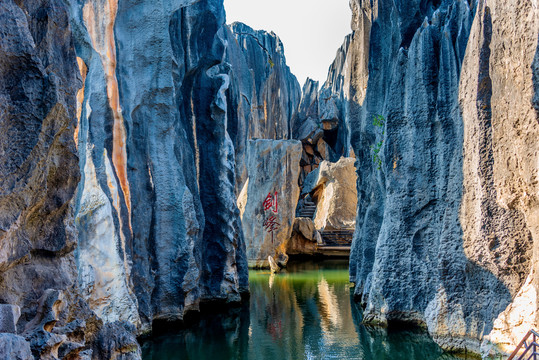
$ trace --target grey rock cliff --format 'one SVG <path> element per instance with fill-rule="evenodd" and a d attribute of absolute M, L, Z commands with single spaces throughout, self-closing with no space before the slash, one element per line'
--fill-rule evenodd
<path fill-rule="evenodd" d="M 9 0 L 0 2 L 0 127 L 0 302 L 17 305 L 22 309 L 18 327 L 23 326 L 35 316 L 38 299 L 47 288 L 67 289 L 72 287 L 76 279 L 76 271 L 73 252 L 77 239 L 70 202 L 74 195 L 79 179 L 78 160 L 73 136 L 75 125 L 75 94 L 80 83 L 77 76 L 75 54 L 66 9 L 61 1 L 51 0 L 17 2 Z"/>
<path fill-rule="evenodd" d="M 365 307 L 365 321 L 376 323 L 403 321 L 426 325 L 433 338 L 445 349 L 489 353 L 498 351 L 488 344 L 489 339 L 500 344 L 502 337 L 511 338 L 505 351 L 517 343 L 523 328 L 534 325 L 537 303 L 530 290 L 536 278 L 535 243 L 537 239 L 537 141 L 538 134 L 536 55 L 538 26 L 538 8 L 527 1 L 400 1 L 392 2 L 351 0 L 353 32 L 345 41 L 332 68 L 326 87 L 346 100 L 343 117 L 348 126 L 358 166 L 358 204 L 355 235 L 351 254 L 350 277 L 356 285 L 355 293 Z M 525 310 L 530 321 L 510 324 L 511 315 Z M 383 127 L 375 126 L 373 117 L 383 115 Z M 372 151 L 380 143 L 379 159 Z M 529 306 L 521 307 L 522 299 L 529 300 Z M 510 25 L 519 17 L 518 26 Z"/>
<path fill-rule="evenodd" d="M 242 225 L 246 240 L 248 261 L 251 267 L 268 267 L 268 256 L 272 256 L 276 260 L 286 264 L 288 257 L 286 252 L 287 248 L 287 243 L 292 234 L 297 203 L 299 195 L 298 179 L 299 175 L 299 162 L 301 155 L 301 143 L 296 140 L 279 140 L 260 139 L 249 141 L 247 152 L 247 159 L 248 179 L 238 198 L 238 204 L 242 217 Z"/>
<path fill-rule="evenodd" d="M 293 138 L 292 122 L 296 115 L 301 96 L 301 89 L 299 83 L 286 64 L 283 45 L 279 38 L 276 34 L 260 30 L 255 30 L 244 24 L 236 22 L 225 27 L 225 37 L 227 42 L 226 61 L 231 64 L 230 77 L 230 84 L 226 93 L 228 106 L 227 121 L 227 128 L 234 145 L 236 160 L 236 192 L 239 194 L 247 178 L 246 155 L 248 141 L 255 138 L 280 140 Z"/>
<path fill-rule="evenodd" d="M 81 238 L 77 254 L 79 285 L 91 308 L 107 322 L 127 321 L 144 331 L 149 330 L 153 320 L 181 320 L 186 311 L 197 310 L 201 300 L 239 301 L 241 293 L 247 291 L 247 266 L 238 210 L 235 206 L 234 188 L 235 168 L 233 146 L 227 131 L 227 107 L 225 93 L 230 83 L 229 67 L 224 61 L 226 43 L 222 1 L 174 1 L 156 2 L 139 0 L 106 2 L 89 0 L 81 6 L 76 2 L 71 2 L 70 15 L 73 24 L 81 75 L 85 83 L 79 97 L 79 120 L 78 145 L 83 176 L 76 200 L 76 221 Z"/>
<path fill-rule="evenodd" d="M 80 177 L 74 135 L 76 131 L 76 94 L 80 84 L 68 13 L 63 2 L 52 0 L 18 2 L 4 1 L 0 3 L 0 154 L 0 300 L 2 304 L 2 333 L 0 339 L 0 357 L 7 359 L 19 359 L 75 357 L 92 342 L 102 323 L 81 298 L 77 286 L 77 266 L 74 253 L 78 238 L 73 215 L 72 203 Z"/>
<path fill-rule="evenodd" d="M 234 191 L 235 181 L 235 157 L 233 143 L 227 131 L 227 90 L 230 83 L 230 65 L 224 61 L 227 44 L 223 1 L 194 1 L 172 0 L 157 3 L 143 0 L 111 1 L 91 0 L 77 1 L 33 0 L 21 2 L 0 1 L 0 302 L 4 304 L 1 318 L 3 331 L 20 332 L 25 338 L 3 336 L 0 351 L 24 358 L 30 350 L 35 357 L 99 359 L 141 357 L 135 335 L 149 331 L 154 321 L 181 320 L 186 312 L 198 310 L 200 301 L 238 302 L 248 289 L 246 253 Z M 20 355 L 15 354 L 13 344 L 20 344 Z"/>

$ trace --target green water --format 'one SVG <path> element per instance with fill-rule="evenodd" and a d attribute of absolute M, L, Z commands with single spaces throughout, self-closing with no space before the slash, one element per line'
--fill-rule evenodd
<path fill-rule="evenodd" d="M 394 359 L 401 360 L 458 359 L 443 353 L 425 334 L 412 331 L 389 331 L 378 328 L 367 328 L 361 324 L 361 310 L 351 299 L 348 278 L 348 265 L 346 261 L 327 261 L 319 263 L 290 263 L 286 273 L 271 275 L 266 271 L 250 271 L 251 297 L 249 303 L 225 313 L 208 311 L 195 323 L 187 327 L 153 339 L 143 344 L 143 360 L 259 359 L 263 360 L 292 359 Z"/>

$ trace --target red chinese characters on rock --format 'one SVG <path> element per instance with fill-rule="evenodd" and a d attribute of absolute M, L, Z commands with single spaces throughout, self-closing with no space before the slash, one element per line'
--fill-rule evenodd
<path fill-rule="evenodd" d="M 272 239 L 272 245 L 274 242 L 274 232 L 279 228 L 280 224 L 275 220 L 277 220 L 276 216 L 272 215 L 272 213 L 278 214 L 278 193 L 276 190 L 273 195 L 270 191 L 263 202 L 264 215 L 267 211 L 271 211 L 270 216 L 266 217 L 263 224 L 265 231 L 271 233 Z"/>
<path fill-rule="evenodd" d="M 276 190 L 272 196 L 271 192 L 269 193 L 268 194 L 263 203 L 264 211 L 271 209 L 273 213 L 278 213 L 278 193 Z"/>
<path fill-rule="evenodd" d="M 275 230 L 277 230 L 280 224 L 276 222 L 276 218 L 275 216 L 271 216 L 265 220 L 263 224 L 264 227 L 267 232 L 272 232 Z"/>

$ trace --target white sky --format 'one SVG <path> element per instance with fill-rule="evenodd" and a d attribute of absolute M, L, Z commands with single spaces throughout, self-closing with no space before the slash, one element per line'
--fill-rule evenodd
<path fill-rule="evenodd" d="M 351 32 L 350 26 L 351 14 L 348 0 L 224 0 L 228 24 L 236 21 L 240 21 L 257 30 L 261 29 L 275 32 L 284 44 L 286 61 L 302 87 L 307 77 L 320 81 L 320 87 L 326 79 L 328 70 L 335 57 L 337 49 L 342 45 L 345 36 Z"/>

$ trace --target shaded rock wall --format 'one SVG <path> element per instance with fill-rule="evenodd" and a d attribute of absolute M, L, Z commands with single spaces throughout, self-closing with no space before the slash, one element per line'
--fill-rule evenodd
<path fill-rule="evenodd" d="M 377 323 L 404 321 L 426 325 L 434 339 L 446 349 L 480 352 L 480 343 L 495 328 L 512 338 L 513 346 L 521 330 L 508 331 L 507 317 L 496 320 L 502 312 L 526 311 L 532 319 L 537 306 L 532 291 L 522 291 L 527 279 L 536 279 L 534 244 L 537 239 L 537 141 L 537 134 L 536 57 L 538 25 L 538 8 L 530 2 L 472 1 L 402 1 L 390 2 L 351 0 L 353 33 L 346 39 L 332 70 L 347 59 L 340 76 L 330 75 L 330 79 L 343 79 L 343 91 L 348 101 L 344 108 L 358 167 L 358 204 L 355 235 L 351 254 L 350 277 L 356 284 L 355 294 L 365 307 L 365 321 Z M 375 126 L 373 117 L 383 115 L 383 127 Z M 380 164 L 374 156 L 373 146 L 380 145 Z M 485 342 L 483 352 L 494 351 Z M 528 301 L 517 301 L 525 293 Z M 530 304 L 525 311 L 521 303 Z"/>
<path fill-rule="evenodd" d="M 293 134 L 293 138 L 302 141 L 303 148 L 302 157 L 300 163 L 301 169 L 299 182 L 302 187 L 304 182 L 308 174 L 317 169 L 323 160 L 335 157 L 333 152 L 324 139 L 325 135 L 319 116 L 319 110 L 318 91 L 319 85 L 317 81 L 307 78 L 302 90 L 302 98 L 296 116 L 292 119 Z"/>
<path fill-rule="evenodd" d="M 224 61 L 226 42 L 222 1 L 167 1 L 158 3 L 139 0 L 112 2 L 89 0 L 82 3 L 70 2 L 70 13 L 79 65 L 84 84 L 78 97 L 78 145 L 82 178 L 75 203 L 76 221 L 80 236 L 77 258 L 79 285 L 91 308 L 106 321 L 126 320 L 146 332 L 154 320 L 179 320 L 188 310 L 198 310 L 199 302 L 206 300 L 239 301 L 241 292 L 247 291 L 247 271 L 244 246 L 234 194 L 234 161 L 233 144 L 227 132 L 227 107 L 225 93 L 230 83 L 229 67 Z"/>
<path fill-rule="evenodd" d="M 76 150 L 73 138 L 76 108 L 75 95 L 81 81 L 77 78 L 75 54 L 66 9 L 60 1 L 52 0 L 19 2 L 9 0 L 0 2 L 0 152 L 0 303 L 17 304 L 22 310 L 18 328 L 22 328 L 35 314 L 38 300 L 47 288 L 70 289 L 76 280 L 76 269 L 73 252 L 77 239 L 70 202 L 74 195 L 80 177 Z"/>
<path fill-rule="evenodd" d="M 225 37 L 227 42 L 226 61 L 231 64 L 230 77 L 230 84 L 226 93 L 228 106 L 227 121 L 228 131 L 233 142 L 236 158 L 236 191 L 238 195 L 247 179 L 246 152 L 248 141 L 255 138 L 280 140 L 293 138 L 292 121 L 296 115 L 301 97 L 301 89 L 299 83 L 286 64 L 283 45 L 279 38 L 276 34 L 260 30 L 255 30 L 244 24 L 236 22 L 225 27 Z"/>
<path fill-rule="evenodd" d="M 76 145 L 76 94 L 81 85 L 67 10 L 63 2 L 51 0 L 21 2 L 3 1 L 0 5 L 0 129 L 0 159 L 0 302 L 18 306 L 2 305 L 2 333 L 0 339 L 0 357 L 7 359 L 64 358 L 97 359 L 98 355 L 92 351 L 92 344 L 101 331 L 102 321 L 96 317 L 82 298 L 77 285 L 77 266 L 75 252 L 79 237 L 74 222 L 72 203 L 80 177 Z M 130 331 L 133 340 L 129 349 L 123 348 L 126 357 L 131 352 L 138 359 L 139 347 Z"/>

